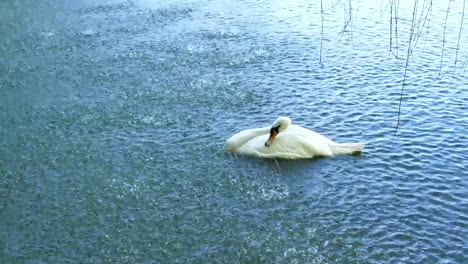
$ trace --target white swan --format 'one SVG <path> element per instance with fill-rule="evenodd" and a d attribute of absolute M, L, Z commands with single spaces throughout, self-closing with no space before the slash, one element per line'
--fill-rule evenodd
<path fill-rule="evenodd" d="M 357 154 L 361 153 L 365 143 L 349 143 L 339 144 L 315 132 L 299 126 L 291 124 L 290 118 L 286 117 L 279 117 L 271 127 L 267 127 L 244 130 L 234 135 L 228 139 L 225 144 L 225 149 L 230 152 L 246 155 L 264 158 L 292 159 L 311 158 L 318 156 L 331 156 L 345 154 Z"/>

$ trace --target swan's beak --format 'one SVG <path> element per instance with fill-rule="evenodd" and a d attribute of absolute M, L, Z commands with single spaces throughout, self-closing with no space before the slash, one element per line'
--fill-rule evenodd
<path fill-rule="evenodd" d="M 266 142 L 265 141 L 265 146 L 268 147 L 273 141 L 278 134 L 278 131 L 276 130 L 271 130 L 270 135 Z"/>

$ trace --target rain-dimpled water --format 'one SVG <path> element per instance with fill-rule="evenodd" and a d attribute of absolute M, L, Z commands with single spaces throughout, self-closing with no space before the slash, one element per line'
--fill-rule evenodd
<path fill-rule="evenodd" d="M 107 0 L 103 1 L 3 0 L 0 4 L 0 263 L 467 263 L 468 249 L 468 72 L 468 23 L 463 11 L 465 1 L 418 1 L 338 0 L 310 1 L 199 0 L 195 1 Z M 362 154 L 299 160 L 260 159 L 225 152 L 224 141 L 241 130 L 269 126 L 280 116 L 289 116 L 294 123 L 322 134 L 337 142 L 367 142 Z"/>

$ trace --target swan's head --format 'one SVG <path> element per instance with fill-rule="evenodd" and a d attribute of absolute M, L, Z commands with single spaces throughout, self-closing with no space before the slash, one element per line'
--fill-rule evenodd
<path fill-rule="evenodd" d="M 278 134 L 283 131 L 287 129 L 291 123 L 291 121 L 289 117 L 279 117 L 273 124 L 271 127 L 270 131 L 270 135 L 268 139 L 265 143 L 265 146 L 268 147 L 273 141 Z"/>

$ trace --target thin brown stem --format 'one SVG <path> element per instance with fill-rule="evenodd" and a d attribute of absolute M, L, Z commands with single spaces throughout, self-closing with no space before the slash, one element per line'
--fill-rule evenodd
<path fill-rule="evenodd" d="M 454 70 L 455 72 L 457 62 L 459 47 L 461 35 L 463 22 L 464 18 L 465 2 L 465 0 L 463 2 L 462 19 L 461 17 L 460 28 L 459 33 L 457 46 L 456 50 L 456 54 Z"/>
<path fill-rule="evenodd" d="M 389 49 L 392 53 L 392 38 L 393 24 L 392 26 L 393 20 L 393 2 L 394 1 L 390 0 L 390 42 Z"/>
<path fill-rule="evenodd" d="M 421 36 L 427 21 L 429 25 L 430 18 L 429 15 L 431 13 L 432 7 L 432 0 L 431 1 L 426 7 L 427 9 L 426 14 L 424 18 L 423 23 L 421 27 L 421 30 L 419 30 L 420 26 L 418 24 L 418 29 L 415 31 L 417 32 L 414 44 L 412 48 L 411 53 L 417 45 L 419 41 L 420 36 Z M 424 4 L 423 6 L 423 10 L 421 13 L 421 18 L 424 14 Z M 426 39 L 427 37 L 428 31 L 427 33 L 426 31 Z M 420 25 L 420 20 L 419 23 Z"/>
<path fill-rule="evenodd" d="M 446 15 L 445 23 L 444 26 L 442 46 L 442 50 L 440 64 L 439 70 L 438 77 L 440 77 L 444 54 L 445 40 L 445 36 L 447 23 L 449 11 L 450 9 L 450 5 L 451 1 L 449 1 L 447 10 Z"/>
<path fill-rule="evenodd" d="M 398 1 L 398 6 L 396 0 L 394 0 L 395 8 L 395 18 L 394 16 L 395 24 L 395 34 L 396 50 L 396 58 L 398 58 L 398 12 L 399 4 L 399 0 Z"/>
<path fill-rule="evenodd" d="M 427 39 L 427 37 L 429 33 L 429 27 L 431 19 L 432 11 L 432 0 L 431 0 L 429 6 L 428 13 L 426 13 L 426 17 L 428 22 L 427 27 L 424 43 L 424 47 L 425 47 Z"/>
<path fill-rule="evenodd" d="M 323 9 L 323 0 L 321 0 L 321 35 L 320 52 L 320 63 L 322 66 L 322 54 L 323 38 L 323 19 L 324 21 L 323 14 L 324 14 Z"/>
<path fill-rule="evenodd" d="M 408 67 L 411 50 L 411 44 L 413 36 L 414 29 L 414 25 L 417 7 L 418 0 L 415 0 L 415 4 L 414 5 L 412 22 L 409 40 L 407 52 L 407 56 L 406 61 L 404 75 L 401 90 L 399 103 L 397 124 L 395 130 L 395 135 L 396 135 L 399 125 L 400 121 L 401 109 L 402 101 L 404 92 L 404 88 L 407 74 L 407 69 Z"/>

